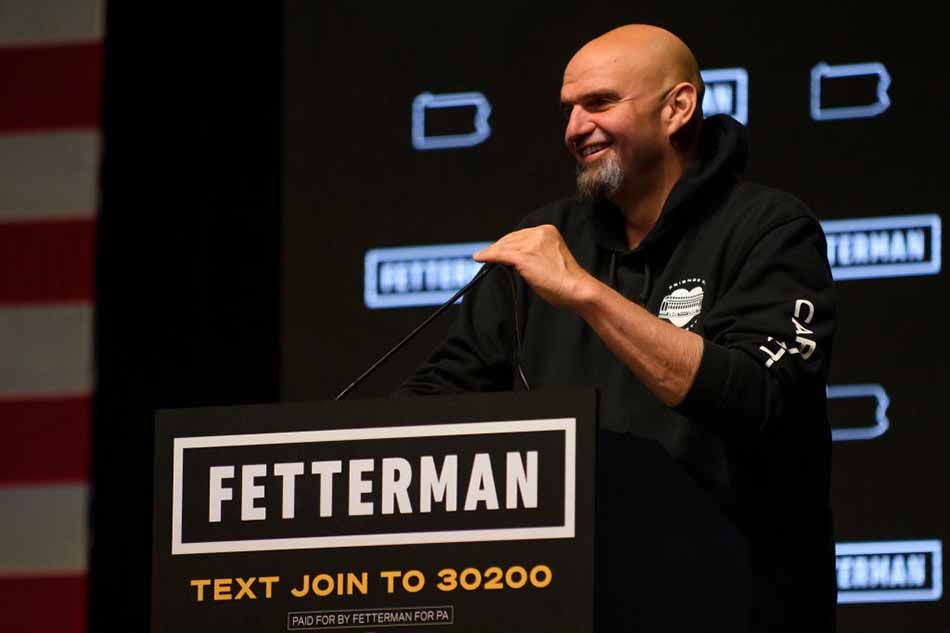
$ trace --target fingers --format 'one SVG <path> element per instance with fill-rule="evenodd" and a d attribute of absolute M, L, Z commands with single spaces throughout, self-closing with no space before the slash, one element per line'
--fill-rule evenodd
<path fill-rule="evenodd" d="M 473 254 L 473 259 L 478 262 L 489 263 L 499 263 L 510 264 L 510 262 L 503 260 L 500 256 L 499 248 L 495 247 L 497 243 L 489 246 Z"/>
<path fill-rule="evenodd" d="M 508 264 L 514 264 L 521 253 L 540 253 L 546 248 L 555 247 L 564 241 L 557 228 L 549 224 L 518 230 L 507 234 L 491 245 L 473 254 L 473 260 L 481 262 L 494 262 Z"/>

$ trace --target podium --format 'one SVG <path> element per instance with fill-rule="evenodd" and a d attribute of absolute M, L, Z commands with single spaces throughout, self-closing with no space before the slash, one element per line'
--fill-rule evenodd
<path fill-rule="evenodd" d="M 491 631 L 591 631 L 593 614 L 593 513 L 596 422 L 593 390 L 551 394 L 496 394 L 304 404 L 280 404 L 159 411 L 156 417 L 155 506 L 152 630 L 180 633 L 218 631 L 441 631 L 484 633 Z"/>
<path fill-rule="evenodd" d="M 748 554 L 743 540 L 713 502 L 654 441 L 597 431 L 597 394 L 592 388 L 554 392 L 507 393 L 164 410 L 156 413 L 156 434 L 152 606 L 152 632 L 310 631 L 491 633 L 498 632 L 564 633 L 675 630 L 695 625 L 707 630 L 746 631 L 750 596 Z"/>

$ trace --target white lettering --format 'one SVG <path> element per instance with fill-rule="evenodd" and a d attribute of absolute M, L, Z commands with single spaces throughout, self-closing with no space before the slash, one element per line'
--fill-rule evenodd
<path fill-rule="evenodd" d="M 774 352 L 764 345 L 759 347 L 760 350 L 767 354 L 770 358 L 765 362 L 767 368 L 769 368 L 783 357 L 787 349 L 787 345 L 781 341 L 777 340 L 770 336 L 767 339 L 768 342 L 775 342 L 780 348 L 774 351 Z"/>
<path fill-rule="evenodd" d="M 852 569 L 850 581 L 850 585 L 855 588 L 865 588 L 868 586 L 869 568 L 867 558 L 863 556 L 857 556 L 852 561 Z"/>
<path fill-rule="evenodd" d="M 419 457 L 417 472 L 413 461 L 400 457 L 381 458 L 378 485 L 374 476 L 376 459 L 355 459 L 347 461 L 348 483 L 346 503 L 348 516 L 368 516 L 378 512 L 384 515 L 432 512 L 434 505 L 441 504 L 443 512 L 456 512 L 459 505 L 459 455 L 450 454 L 443 457 L 441 467 L 436 467 L 439 456 L 427 455 Z M 277 510 L 266 502 L 268 486 L 277 484 L 267 478 L 268 474 L 280 479 L 281 519 L 297 519 L 296 495 L 299 479 L 307 470 L 306 462 L 284 462 L 271 464 L 254 464 L 209 467 L 208 522 L 222 522 L 222 503 L 236 499 L 235 487 L 227 483 L 240 467 L 240 521 L 262 521 Z M 539 507 L 539 450 L 505 452 L 505 473 L 498 476 L 504 479 L 506 509 L 533 509 Z M 465 511 L 490 510 L 499 510 L 500 502 L 491 453 L 484 452 L 473 455 L 463 506 Z M 309 471 L 318 477 L 319 517 L 331 517 L 334 513 L 334 476 L 343 473 L 343 460 L 311 461 Z M 271 503 L 277 506 L 276 494 Z M 418 471 L 418 488 L 415 483 Z"/>
<path fill-rule="evenodd" d="M 906 261 L 907 257 L 906 247 L 903 231 L 894 231 L 892 235 L 890 251 L 890 258 L 892 262 L 901 262 Z"/>
<path fill-rule="evenodd" d="M 381 484 L 382 492 L 382 514 L 394 514 L 394 499 L 398 506 L 400 513 L 411 513 L 412 509 L 408 491 L 412 478 L 412 471 L 410 463 L 405 458 L 383 458 L 382 463 L 382 480 Z"/>
<path fill-rule="evenodd" d="M 910 554 L 907 558 L 908 584 L 912 586 L 921 587 L 926 583 L 926 557 L 922 554 Z"/>
<path fill-rule="evenodd" d="M 852 264 L 851 255 L 851 234 L 843 234 L 839 236 L 838 253 L 838 260 L 841 265 L 847 266 Z"/>
<path fill-rule="evenodd" d="M 374 505 L 372 501 L 362 501 L 363 494 L 370 494 L 372 490 L 372 481 L 368 479 L 363 479 L 362 474 L 374 471 L 374 459 L 357 459 L 349 461 L 349 495 L 348 514 L 354 516 L 372 515 L 374 511 Z"/>
<path fill-rule="evenodd" d="M 484 502 L 488 510 L 497 510 L 499 506 L 489 453 L 477 453 L 474 458 L 473 464 L 464 506 L 465 511 L 476 510 L 479 502 Z"/>
<path fill-rule="evenodd" d="M 836 559 L 836 565 L 838 588 L 842 590 L 846 590 L 851 589 L 851 565 L 852 561 L 851 557 L 840 557 Z"/>
<path fill-rule="evenodd" d="M 837 264 L 837 246 L 838 240 L 837 236 L 829 234 L 830 235 L 826 235 L 827 249 L 827 256 L 831 267 L 835 267 Z"/>
<path fill-rule="evenodd" d="M 408 271 L 404 263 L 391 263 L 392 269 L 391 275 L 392 279 L 392 286 L 395 292 L 403 293 L 408 290 Z"/>
<path fill-rule="evenodd" d="M 378 273 L 378 282 L 379 291 L 384 294 L 392 292 L 394 283 L 393 281 L 392 268 L 391 263 L 384 263 L 379 266 Z"/>
<path fill-rule="evenodd" d="M 790 350 L 790 354 L 793 351 L 800 353 L 803 359 L 808 360 L 817 348 L 817 344 L 812 340 L 801 336 L 797 336 L 796 341 L 798 348 L 794 350 Z"/>
<path fill-rule="evenodd" d="M 905 557 L 899 554 L 892 557 L 892 562 L 890 582 L 892 587 L 902 587 L 906 585 L 907 579 L 907 575 L 905 561 Z"/>
<path fill-rule="evenodd" d="M 437 290 L 441 288 L 438 282 L 438 269 L 440 262 L 437 260 L 425 260 L 424 266 L 425 270 L 425 282 L 426 290 Z"/>
<path fill-rule="evenodd" d="M 792 320 L 795 327 L 796 334 L 813 334 L 813 331 L 803 326 L 797 319 L 793 317 Z"/>
<path fill-rule="evenodd" d="M 233 478 L 234 476 L 234 466 L 212 466 L 209 470 L 209 522 L 221 522 L 221 506 L 223 501 L 228 501 L 233 499 L 233 489 L 223 486 L 223 480 Z"/>
<path fill-rule="evenodd" d="M 855 233 L 852 245 L 852 260 L 854 264 L 867 264 L 869 260 L 869 240 L 866 233 Z"/>
<path fill-rule="evenodd" d="M 423 264 L 417 260 L 410 263 L 409 268 L 409 274 L 408 272 L 410 290 L 416 292 L 423 289 L 424 281 L 424 273 Z"/>
<path fill-rule="evenodd" d="M 868 584 L 861 587 L 885 587 L 889 586 L 890 556 L 871 556 L 869 565 L 870 571 L 869 576 L 867 580 Z"/>
<path fill-rule="evenodd" d="M 795 305 L 794 312 L 794 316 L 799 319 L 802 319 L 806 324 L 810 324 L 814 316 L 815 310 L 814 304 L 808 300 L 802 299 L 797 299 Z M 807 316 L 802 317 L 802 307 L 808 307 L 808 312 Z"/>
<path fill-rule="evenodd" d="M 420 512 L 431 512 L 432 501 L 445 503 L 445 511 L 454 512 L 457 508 L 457 464 L 458 460 L 456 455 L 447 455 L 444 460 L 441 472 L 436 472 L 433 456 L 422 456 L 420 464 Z"/>
<path fill-rule="evenodd" d="M 927 236 L 923 229 L 895 229 L 888 231 L 846 233 L 826 235 L 828 260 L 832 267 L 905 262 L 912 261 L 918 262 L 926 260 Z"/>
<path fill-rule="evenodd" d="M 301 461 L 294 463 L 282 463 L 274 464 L 274 475 L 282 477 L 282 519 L 293 519 L 295 515 L 295 477 L 304 473 L 304 465 Z"/>
<path fill-rule="evenodd" d="M 319 475 L 320 485 L 320 506 L 319 511 L 321 517 L 328 517 L 332 516 L 332 492 L 333 476 L 342 472 L 342 460 L 331 460 L 329 461 L 320 461 L 311 463 L 311 473 Z"/>
<path fill-rule="evenodd" d="M 241 517 L 241 521 L 262 520 L 266 519 L 266 507 L 255 507 L 254 501 L 263 498 L 265 493 L 265 486 L 254 484 L 257 478 L 266 476 L 267 468 L 266 464 L 252 464 L 242 466 Z"/>
<path fill-rule="evenodd" d="M 842 590 L 858 590 L 895 589 L 907 587 L 924 587 L 927 574 L 925 554 L 911 554 L 907 555 L 897 554 L 889 555 L 866 555 L 837 557 L 836 564 L 838 587 Z"/>
<path fill-rule="evenodd" d="M 870 259 L 875 263 L 889 260 L 890 254 L 890 246 L 889 233 L 883 231 L 870 234 Z"/>
<path fill-rule="evenodd" d="M 507 452 L 506 457 L 506 509 L 513 509 L 517 508 L 517 498 L 520 491 L 524 508 L 537 508 L 538 504 L 537 498 L 538 494 L 537 480 L 538 472 L 538 451 L 527 451 L 527 466 L 523 463 L 521 452 Z"/>
<path fill-rule="evenodd" d="M 925 234 L 923 230 L 917 229 L 912 230 L 908 230 L 906 234 L 906 240 L 909 259 L 916 261 L 923 261 L 925 257 L 926 245 Z"/>

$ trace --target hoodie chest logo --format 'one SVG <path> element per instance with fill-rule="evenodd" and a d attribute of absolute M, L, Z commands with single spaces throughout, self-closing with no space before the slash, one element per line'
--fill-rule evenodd
<path fill-rule="evenodd" d="M 668 289 L 670 293 L 663 298 L 658 315 L 660 319 L 666 320 L 676 326 L 690 331 L 695 325 L 701 312 L 704 295 L 705 280 L 698 278 L 689 278 L 670 285 Z"/>

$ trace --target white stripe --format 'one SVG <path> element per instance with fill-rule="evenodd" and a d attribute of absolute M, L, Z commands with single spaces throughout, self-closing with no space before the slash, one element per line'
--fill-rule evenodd
<path fill-rule="evenodd" d="M 60 305 L 52 307 L 2 308 L 0 312 L 0 395 L 88 393 L 92 385 L 92 345 L 93 307 L 87 303 L 71 305 Z"/>
<path fill-rule="evenodd" d="M 12 46 L 30 44 L 53 44 L 59 42 L 101 40 L 104 32 L 104 0 L 70 0 L 66 2 L 51 2 L 31 0 L 0 0 L 0 46 Z"/>
<path fill-rule="evenodd" d="M 89 488 L 84 484 L 46 486 L 0 486 L 0 575 L 36 575 L 83 572 L 87 567 L 87 536 L 86 519 Z"/>
<path fill-rule="evenodd" d="M 0 221 L 71 217 L 94 217 L 97 200 L 97 173 L 99 157 L 99 132 L 82 132 L 0 135 Z"/>

